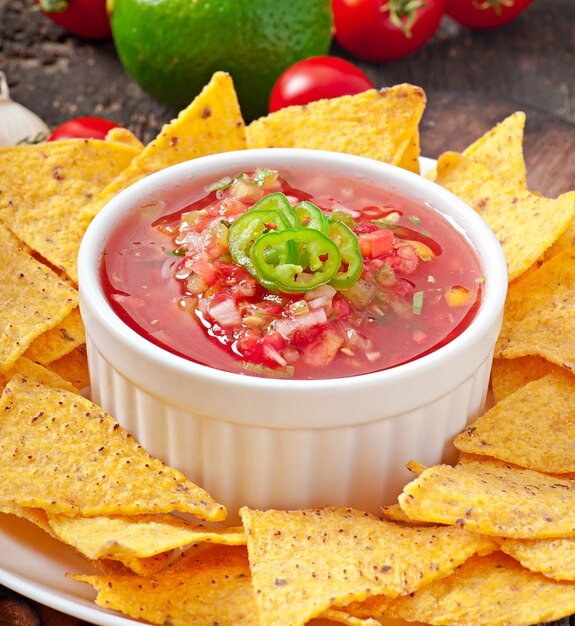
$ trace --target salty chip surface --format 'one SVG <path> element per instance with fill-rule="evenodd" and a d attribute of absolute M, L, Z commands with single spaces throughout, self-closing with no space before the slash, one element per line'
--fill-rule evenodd
<path fill-rule="evenodd" d="M 454 524 L 471 531 L 499 537 L 532 538 L 575 536 L 575 518 L 572 513 L 575 502 L 575 481 L 509 465 L 496 460 L 483 457 L 472 457 L 455 466 L 440 465 L 429 468 L 405 487 L 399 499 L 402 509 L 413 519 L 445 524 Z"/>
<path fill-rule="evenodd" d="M 287 107 L 252 122 L 246 129 L 249 148 L 279 147 L 320 149 L 358 155 L 405 167 L 412 170 L 416 167 L 414 159 L 419 149 L 418 126 L 425 108 L 426 98 L 422 88 L 407 84 L 403 84 L 380 90 L 369 90 L 359 94 L 317 101 L 303 106 Z"/>
<path fill-rule="evenodd" d="M 0 505 L 42 508 L 48 512 L 90 516 L 179 511 L 190 513 L 204 519 L 216 521 L 225 518 L 225 508 L 217 503 L 202 489 L 185 478 L 181 473 L 152 457 L 104 411 L 83 397 L 64 390 L 50 388 L 17 375 L 7 384 L 0 401 L 0 473 L 3 479 L 0 485 Z"/>
<path fill-rule="evenodd" d="M 248 538 L 248 550 L 255 594 L 261 626 L 302 625 L 330 608 L 364 601 L 382 594 L 391 597 L 411 592 L 439 576 L 444 576 L 476 552 L 488 552 L 495 547 L 489 538 L 471 534 L 454 527 L 430 528 L 404 527 L 356 510 L 332 508 L 300 511 L 253 510 L 243 507 L 240 512 Z"/>
<path fill-rule="evenodd" d="M 0 222 L 0 301 L 2 305 L 0 309 L 0 372 L 6 372 L 26 350 L 35 339 L 58 324 L 78 305 L 78 291 L 62 280 L 50 269 L 33 258 L 10 231 Z"/>

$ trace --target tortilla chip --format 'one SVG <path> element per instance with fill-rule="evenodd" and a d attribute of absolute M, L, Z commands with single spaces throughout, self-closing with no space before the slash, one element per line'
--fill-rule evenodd
<path fill-rule="evenodd" d="M 381 511 L 382 516 L 387 520 L 394 522 L 413 526 L 438 525 L 431 522 L 423 522 L 410 518 L 401 507 L 398 502 L 393 504 L 382 506 Z"/>
<path fill-rule="evenodd" d="M 85 334 L 84 325 L 77 306 L 57 325 L 34 340 L 26 351 L 25 356 L 31 360 L 42 364 L 47 365 L 69 353 L 77 347 L 81 345 L 85 344 Z"/>
<path fill-rule="evenodd" d="M 139 150 L 143 150 L 144 145 L 129 129 L 120 127 L 110 129 L 106 135 L 106 141 L 121 143 L 135 148 Z"/>
<path fill-rule="evenodd" d="M 479 213 L 491 228 L 501 243 L 506 258 L 510 281 L 514 280 L 540 258 L 556 239 L 562 235 L 575 218 L 575 192 L 568 192 L 555 199 L 549 199 L 521 188 L 516 188 L 505 179 L 492 173 L 490 169 L 457 153 L 448 152 L 441 155 L 438 161 L 436 182 L 445 187 L 469 204 Z"/>
<path fill-rule="evenodd" d="M 445 524 L 451 524 L 490 536 L 521 538 L 539 538 L 575 536 L 575 517 L 572 510 L 575 505 L 575 481 L 509 465 L 493 459 L 483 457 L 475 459 L 469 459 L 453 467 L 446 465 L 432 467 L 406 486 L 398 498 L 401 506 L 410 518 Z"/>
<path fill-rule="evenodd" d="M 32 378 L 46 386 L 58 389 L 62 389 L 74 392 L 77 389 L 71 383 L 56 372 L 50 370 L 39 364 L 35 363 L 24 357 L 20 357 L 10 369 L 4 374 L 0 373 L 0 392 L 14 375 L 20 374 L 27 378 Z"/>
<path fill-rule="evenodd" d="M 67 271 L 64 261 L 69 244 L 70 228 L 83 206 L 104 189 L 106 185 L 126 167 L 138 152 L 136 148 L 119 143 L 89 139 L 72 139 L 31 145 L 0 148 L 0 219 L 23 241 L 49 261 L 53 266 Z"/>
<path fill-rule="evenodd" d="M 573 221 L 567 229 L 553 244 L 544 254 L 543 258 L 544 262 L 549 260 L 559 253 L 565 251 L 572 249 L 575 244 L 575 223 Z"/>
<path fill-rule="evenodd" d="M 177 118 L 163 127 L 159 134 L 116 179 L 111 182 L 98 197 L 84 207 L 82 217 L 93 218 L 107 202 L 125 188 L 148 175 L 175 164 L 210 154 L 245 149 L 246 145 L 245 128 L 231 76 L 224 72 L 216 72 L 210 81 L 188 107 L 180 112 Z"/>
<path fill-rule="evenodd" d="M 82 390 L 89 386 L 90 382 L 90 378 L 87 359 L 86 345 L 76 347 L 72 352 L 49 364 L 48 369 L 54 372 L 64 379 L 70 382 L 76 390 Z"/>
<path fill-rule="evenodd" d="M 381 622 L 369 617 L 363 618 L 352 615 L 340 609 L 329 609 L 320 616 L 320 619 L 326 619 L 332 622 L 345 624 L 348 626 L 381 626 Z"/>
<path fill-rule="evenodd" d="M 77 268 L 76 259 L 82 237 L 87 227 L 95 215 L 114 197 L 121 191 L 146 176 L 175 164 L 210 154 L 242 149 L 246 147 L 245 127 L 231 77 L 225 72 L 216 72 L 209 83 L 187 108 L 180 112 L 177 118 L 165 125 L 157 137 L 97 196 L 84 206 L 77 218 L 71 226 L 70 245 L 63 265 L 70 276 L 77 281 Z"/>
<path fill-rule="evenodd" d="M 249 148 L 286 147 L 321 149 L 364 156 L 399 166 L 418 147 L 413 145 L 414 139 L 418 138 L 417 129 L 426 104 L 425 94 L 421 88 L 404 84 L 380 90 L 370 90 L 354 95 L 316 101 L 303 106 L 287 107 L 252 122 L 246 129 Z"/>
<path fill-rule="evenodd" d="M 242 528 L 219 529 L 202 526 L 176 517 L 165 515 L 140 515 L 109 517 L 100 516 L 94 517 L 85 517 L 48 514 L 49 523 L 56 536 L 62 541 L 74 547 L 89 559 L 129 557 L 148 557 L 179 548 L 184 548 L 190 544 L 204 541 L 229 545 L 246 545 L 246 538 Z"/>
<path fill-rule="evenodd" d="M 537 539 L 511 539 L 507 538 L 500 541 L 501 550 L 519 562 L 526 568 L 534 572 L 538 572 L 550 578 L 561 580 L 575 581 L 575 538 Z"/>
<path fill-rule="evenodd" d="M 519 279 L 510 285 L 505 306 L 503 325 L 495 349 L 495 356 L 510 359 L 524 356 L 537 355 L 559 366 L 575 371 L 575 333 L 571 332 L 575 325 L 575 247 L 557 255 L 536 270 Z"/>
<path fill-rule="evenodd" d="M 398 164 L 399 167 L 413 172 L 419 174 L 420 172 L 420 139 L 419 130 L 417 129 L 408 144 Z"/>
<path fill-rule="evenodd" d="M 508 181 L 510 185 L 518 189 L 527 189 L 526 174 L 526 168 L 523 153 L 523 142 L 526 117 L 525 113 L 519 111 L 512 114 L 487 132 L 464 150 L 462 154 L 474 162 L 485 166 L 494 174 Z M 432 169 L 425 173 L 425 177 L 434 182 L 437 178 L 437 169 Z"/>
<path fill-rule="evenodd" d="M 0 400 L 0 474 L 3 478 L 0 484 L 0 505 L 42 508 L 48 512 L 90 516 L 105 515 L 127 515 L 139 513 L 181 511 L 214 521 L 221 520 L 225 515 L 225 508 L 218 504 L 202 489 L 186 479 L 181 473 L 152 457 L 104 411 L 83 397 L 63 390 L 53 389 L 16 375 L 7 385 Z"/>
<path fill-rule="evenodd" d="M 387 608 L 386 617 L 424 622 L 433 625 L 456 626 L 522 626 L 558 620 L 575 613 L 575 584 L 555 581 L 526 570 L 509 557 L 498 551 L 488 556 L 471 558 L 449 577 L 436 581 L 410 596 L 395 599 Z"/>
<path fill-rule="evenodd" d="M 71 575 L 72 579 L 92 585 L 99 592 L 95 603 L 105 608 L 119 611 L 135 619 L 142 619 L 155 624 L 169 624 L 173 626 L 204 626 L 208 624 L 222 626 L 259 626 L 250 577 L 249 565 L 244 547 L 218 546 L 217 549 L 201 552 L 195 562 L 190 562 L 188 569 L 175 571 L 168 569 L 150 577 L 130 576 L 105 576 Z"/>
<path fill-rule="evenodd" d="M 49 269 L 35 260 L 23 250 L 18 241 L 4 225 L 0 224 L 0 301 L 2 305 L 0 309 L 0 372 L 6 372 L 26 350 L 33 340 L 62 321 L 78 303 L 78 292 Z"/>
<path fill-rule="evenodd" d="M 243 507 L 240 512 L 247 533 L 250 564 L 261 626 L 284 625 L 298 626 L 332 608 L 363 601 L 379 594 L 391 596 L 409 593 L 439 576 L 445 576 L 472 554 L 492 550 L 495 544 L 487 538 L 463 532 L 453 527 L 429 528 L 404 527 L 356 510 L 332 508 L 302 511 L 257 511 Z"/>
<path fill-rule="evenodd" d="M 493 457 L 523 467 L 543 472 L 560 474 L 575 472 L 575 376 L 566 370 L 560 370 L 529 383 L 478 418 L 454 439 L 454 446 L 462 452 Z"/>
<path fill-rule="evenodd" d="M 563 369 L 541 357 L 535 356 L 529 356 L 512 359 L 497 358 L 493 360 L 491 376 L 491 381 L 493 396 L 496 403 L 504 399 L 528 383 L 555 371 L 563 371 Z"/>
<path fill-rule="evenodd" d="M 513 187 L 517 189 L 527 189 L 526 170 L 523 152 L 523 142 L 526 117 L 525 112 L 517 111 L 506 118 L 494 127 L 463 151 L 463 156 L 490 169 L 495 174 L 504 179 Z"/>

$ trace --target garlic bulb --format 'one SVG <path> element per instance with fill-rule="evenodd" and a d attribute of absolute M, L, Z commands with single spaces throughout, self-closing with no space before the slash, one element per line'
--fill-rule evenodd
<path fill-rule="evenodd" d="M 49 128 L 36 114 L 19 104 L 11 100 L 5 75 L 0 70 L 0 146 L 6 146 L 27 143 L 36 143 L 46 138 L 49 133 Z"/>

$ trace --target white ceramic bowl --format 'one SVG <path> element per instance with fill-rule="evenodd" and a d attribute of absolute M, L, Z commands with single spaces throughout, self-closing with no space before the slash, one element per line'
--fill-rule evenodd
<path fill-rule="evenodd" d="M 151 453 L 178 468 L 228 507 L 231 520 L 236 520 L 239 506 L 291 508 L 343 505 L 377 513 L 382 504 L 393 502 L 410 475 L 402 465 L 412 458 L 429 465 L 453 459 L 452 437 L 482 412 L 485 403 L 494 345 L 500 328 L 507 285 L 506 263 L 495 236 L 476 212 L 446 190 L 410 172 L 367 159 L 329 152 L 291 149 L 267 149 L 225 153 L 180 164 L 144 178 L 115 197 L 92 222 L 84 238 L 79 255 L 80 306 L 86 329 L 93 399 L 114 416 Z M 320 168 L 344 179 L 359 177 L 424 201 L 450 218 L 465 232 L 478 253 L 486 279 L 480 310 L 470 326 L 449 344 L 415 361 L 385 371 L 353 377 L 312 381 L 261 378 L 230 373 L 185 360 L 147 342 L 118 318 L 109 305 L 99 283 L 98 268 L 106 236 L 125 213 L 159 191 L 207 177 L 216 181 L 226 173 L 261 167 Z"/>

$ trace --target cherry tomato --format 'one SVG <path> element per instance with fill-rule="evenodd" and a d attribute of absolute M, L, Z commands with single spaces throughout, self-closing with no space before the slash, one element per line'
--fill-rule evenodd
<path fill-rule="evenodd" d="M 106 0 L 36 0 L 44 14 L 55 23 L 79 37 L 89 39 L 103 39 L 111 37 L 111 28 L 106 6 Z"/>
<path fill-rule="evenodd" d="M 355 94 L 374 87 L 370 79 L 354 64 L 341 58 L 330 56 L 319 56 L 305 59 L 294 64 L 282 73 L 272 89 L 269 106 L 270 112 L 292 105 L 303 105 L 316 100 Z"/>
<path fill-rule="evenodd" d="M 56 141 L 64 139 L 77 138 L 82 138 L 105 139 L 107 132 L 113 128 L 119 127 L 120 125 L 104 118 L 87 116 L 72 119 L 64 123 L 53 130 L 46 141 Z"/>
<path fill-rule="evenodd" d="M 446 13 L 456 21 L 465 26 L 476 29 L 487 29 L 501 26 L 511 21 L 517 17 L 531 4 L 532 0 L 446 0 Z"/>
<path fill-rule="evenodd" d="M 335 30 L 335 38 L 342 47 L 361 59 L 378 62 L 399 59 L 417 50 L 433 36 L 438 28 L 445 8 L 445 0 L 332 0 Z"/>

